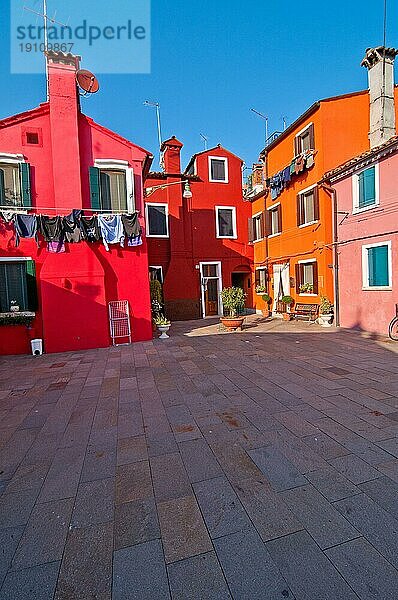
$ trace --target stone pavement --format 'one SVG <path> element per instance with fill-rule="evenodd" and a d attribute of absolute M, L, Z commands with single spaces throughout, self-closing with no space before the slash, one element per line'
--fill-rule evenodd
<path fill-rule="evenodd" d="M 219 334 L 217 326 L 207 321 L 172 325 L 172 338 L 109 349 L 35 357 L 12 357 L 0 360 L 0 600 L 105 600 L 210 599 L 385 600 L 398 598 L 398 345 L 364 338 L 358 333 L 327 331 L 306 323 L 263 322 L 251 316 L 243 333 Z"/>

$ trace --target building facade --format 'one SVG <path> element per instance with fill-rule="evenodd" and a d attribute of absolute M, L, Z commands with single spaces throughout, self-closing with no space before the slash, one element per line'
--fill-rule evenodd
<path fill-rule="evenodd" d="M 386 335 L 389 323 L 395 314 L 395 305 L 398 301 L 398 200 L 397 196 L 398 170 L 398 139 L 395 135 L 391 140 L 353 159 L 326 175 L 326 179 L 333 188 L 337 215 L 336 256 L 335 266 L 338 270 L 338 294 L 339 318 L 341 326 Z"/>
<path fill-rule="evenodd" d="M 62 218 L 73 210 L 83 210 L 85 215 L 134 213 L 138 210 L 143 215 L 143 178 L 151 163 L 150 153 L 98 124 L 81 112 L 76 76 L 79 66 L 79 57 L 49 52 L 48 56 L 49 100 L 33 110 L 0 121 L 0 187 L 3 216 L 0 220 L 0 323 L 0 350 L 1 354 L 26 353 L 30 351 L 30 338 L 42 338 L 46 353 L 109 346 L 110 340 L 108 313 L 108 302 L 118 300 L 129 300 L 133 340 L 146 340 L 152 338 L 150 297 L 149 292 L 147 246 L 144 234 L 141 245 L 133 247 L 111 245 L 108 252 L 101 241 L 93 242 L 66 243 L 56 251 L 39 235 L 38 239 L 22 237 L 16 247 L 15 226 L 6 220 L 14 213 Z M 30 330 L 25 325 L 5 325 L 13 302 L 23 312 L 35 313 Z M 143 228 L 145 224 L 143 217 L 138 217 Z"/>
<path fill-rule="evenodd" d="M 377 77 L 372 80 L 369 72 L 370 90 L 335 97 L 316 102 L 287 129 L 267 146 L 260 157 L 263 173 L 261 186 L 258 175 L 259 165 L 255 166 L 255 185 L 251 186 L 247 194 L 252 206 L 252 214 L 249 227 L 254 248 L 254 265 L 253 286 L 260 291 L 253 296 L 256 309 L 261 309 L 265 306 L 261 298 L 265 286 L 272 299 L 272 309 L 278 311 L 278 301 L 284 295 L 291 295 L 296 303 L 319 303 L 322 295 L 334 302 L 335 275 L 333 267 L 333 241 L 334 237 L 333 200 L 330 192 L 322 181 L 324 173 L 355 156 L 369 149 L 369 127 L 371 110 L 375 119 L 380 118 L 374 104 L 387 110 L 391 121 L 391 101 L 381 102 L 379 97 L 374 100 Z M 397 89 L 392 85 L 388 96 L 397 97 Z M 380 51 L 375 63 L 380 66 Z M 392 108 L 394 120 L 396 108 Z"/>
<path fill-rule="evenodd" d="M 181 142 L 174 137 L 164 142 L 162 147 L 164 171 L 159 173 L 150 172 L 145 182 L 147 231 L 150 276 L 162 281 L 167 316 L 172 320 L 186 320 L 222 314 L 220 294 L 223 287 L 236 286 L 242 287 L 246 294 L 246 308 L 252 308 L 251 274 L 253 265 L 253 248 L 249 245 L 247 224 L 251 211 L 250 204 L 243 201 L 242 182 L 242 160 L 221 146 L 216 147 L 194 155 L 185 170 L 181 171 Z M 184 194 L 186 187 L 188 181 L 189 192 Z"/>

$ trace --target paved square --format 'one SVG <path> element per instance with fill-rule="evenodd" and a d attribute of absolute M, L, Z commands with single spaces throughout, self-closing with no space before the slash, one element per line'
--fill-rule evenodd
<path fill-rule="evenodd" d="M 354 332 L 325 330 L 307 323 L 266 322 L 252 315 L 242 333 L 223 334 L 213 320 L 173 324 L 170 339 L 108 349 L 34 357 L 11 357 L 0 360 L 0 600 L 112 600 L 203 599 L 396 600 L 398 583 L 398 344 L 364 337 Z"/>

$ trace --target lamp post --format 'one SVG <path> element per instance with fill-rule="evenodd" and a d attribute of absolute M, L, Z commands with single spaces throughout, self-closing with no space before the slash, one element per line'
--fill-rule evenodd
<path fill-rule="evenodd" d="M 165 184 L 162 184 L 146 188 L 145 191 L 145 197 L 148 197 L 158 190 L 163 189 L 170 186 L 180 184 L 184 184 L 184 188 L 183 197 L 187 199 L 192 198 L 192 193 L 189 182 L 188 180 L 180 180 L 182 181 L 173 182 Z"/>

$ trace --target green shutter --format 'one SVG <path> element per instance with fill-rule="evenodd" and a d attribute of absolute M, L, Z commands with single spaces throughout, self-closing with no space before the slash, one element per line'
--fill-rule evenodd
<path fill-rule="evenodd" d="M 369 281 L 369 286 L 372 287 L 387 286 L 390 284 L 389 279 L 388 247 L 387 245 L 386 245 L 368 248 L 368 259 Z"/>
<path fill-rule="evenodd" d="M 26 279 L 27 299 L 28 309 L 31 311 L 37 311 L 38 307 L 38 295 L 37 286 L 36 271 L 35 262 L 32 260 L 28 260 L 26 263 Z"/>
<path fill-rule="evenodd" d="M 89 171 L 90 181 L 91 208 L 98 211 L 101 207 L 100 186 L 100 170 L 95 167 L 90 167 Z"/>
<path fill-rule="evenodd" d="M 5 187 L 4 172 L 1 168 L 0 170 L 0 206 L 4 207 L 6 205 L 5 194 Z"/>
<path fill-rule="evenodd" d="M 375 168 L 374 166 L 368 169 L 367 169 L 359 174 L 359 208 L 365 207 L 374 204 L 376 199 L 375 180 Z"/>
<path fill-rule="evenodd" d="M 19 165 L 20 177 L 21 191 L 22 205 L 25 207 L 32 207 L 31 194 L 30 171 L 30 163 L 20 163 Z"/>

